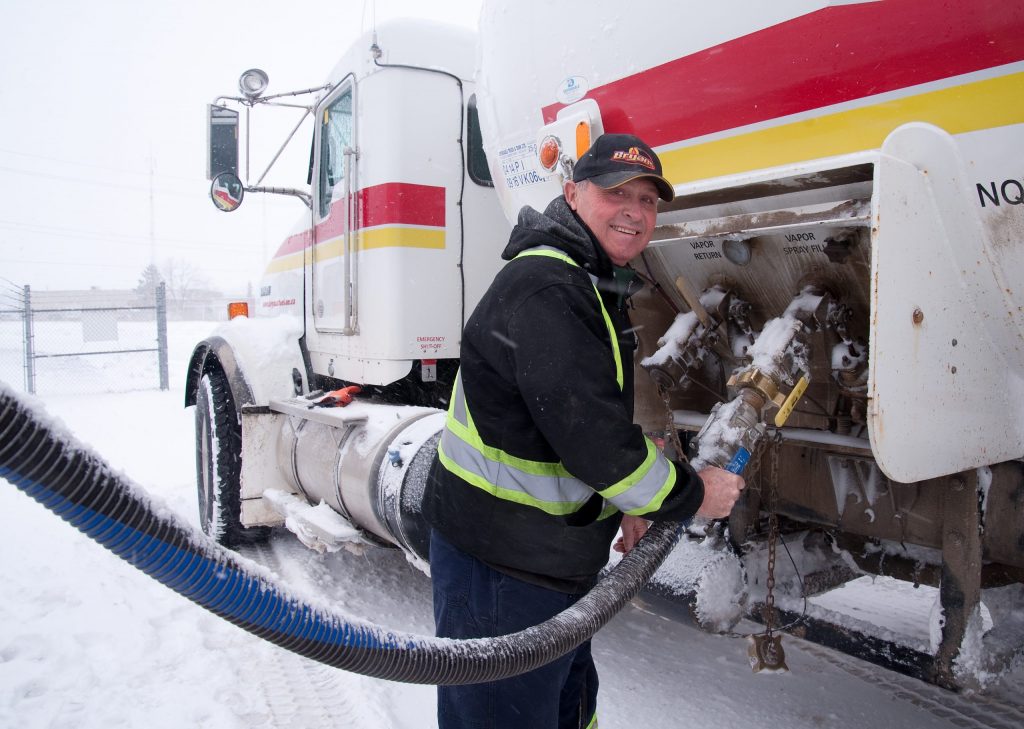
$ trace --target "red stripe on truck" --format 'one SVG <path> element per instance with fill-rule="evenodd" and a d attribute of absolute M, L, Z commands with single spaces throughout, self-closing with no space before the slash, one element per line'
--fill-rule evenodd
<path fill-rule="evenodd" d="M 393 182 L 368 187 L 358 191 L 358 202 L 357 228 L 367 228 L 385 225 L 409 225 L 445 227 L 445 188 L 411 183 Z M 341 214 L 345 202 L 339 199 L 332 203 L 330 216 L 317 225 L 317 240 L 326 240 L 343 234 L 344 220 Z M 300 252 L 311 245 L 310 231 L 305 231 L 287 238 L 275 254 L 276 258 Z"/>
<path fill-rule="evenodd" d="M 363 228 L 389 224 L 418 225 L 443 227 L 445 223 L 445 188 L 440 187 L 406 183 L 386 183 L 359 190 L 360 205 L 359 226 Z"/>
<path fill-rule="evenodd" d="M 996 66 L 1024 60 L 1024 2 L 1004 0 L 884 0 L 846 6 L 828 7 L 684 57 L 594 89 L 586 95 L 599 103 L 606 132 L 637 134 L 654 147 Z M 542 109 L 545 122 L 553 121 L 562 104 L 552 104 Z"/>

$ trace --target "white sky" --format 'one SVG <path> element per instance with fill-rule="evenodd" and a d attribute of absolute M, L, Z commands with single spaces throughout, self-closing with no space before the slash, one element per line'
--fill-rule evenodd
<path fill-rule="evenodd" d="M 0 279 L 41 289 L 135 286 L 144 267 L 154 258 L 160 266 L 169 258 L 186 260 L 227 293 L 243 293 L 248 282 L 257 283 L 265 261 L 306 210 L 296 198 L 249 194 L 240 210 L 226 215 L 212 207 L 205 178 L 205 106 L 220 94 L 237 95 L 237 78 L 245 68 L 260 67 L 270 75 L 269 94 L 319 85 L 349 44 L 375 20 L 407 15 L 475 26 L 481 0 L 450 0 L 430 4 L 417 0 L 253 0 L 220 6 L 197 0 L 155 3 L 119 0 L 84 3 L 73 0 L 9 0 L 0 5 L 0 25 L 6 30 L 0 49 Z M 270 109 L 254 116 L 253 178 L 257 177 L 302 112 Z M 308 120 L 291 145 L 294 154 L 278 163 L 264 185 L 304 186 L 311 130 Z M 256 126 L 261 120 L 277 123 L 278 131 Z"/>

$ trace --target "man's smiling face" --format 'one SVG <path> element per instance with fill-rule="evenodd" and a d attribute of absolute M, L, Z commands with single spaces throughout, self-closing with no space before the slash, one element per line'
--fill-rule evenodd
<path fill-rule="evenodd" d="M 590 181 L 565 182 L 564 191 L 567 202 L 589 228 L 614 264 L 623 266 L 643 251 L 650 241 L 654 230 L 659 197 L 656 185 L 649 178 L 639 177 L 609 189 L 602 188 Z"/>

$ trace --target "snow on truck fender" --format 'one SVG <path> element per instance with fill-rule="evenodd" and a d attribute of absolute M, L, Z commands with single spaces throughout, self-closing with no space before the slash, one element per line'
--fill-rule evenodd
<path fill-rule="evenodd" d="M 300 323 L 293 318 L 282 318 L 269 321 L 247 319 L 243 317 L 227 322 L 216 329 L 215 333 L 231 343 L 252 390 L 255 403 L 264 403 L 274 398 L 292 394 L 296 390 L 292 372 L 305 373 L 298 341 L 302 333 Z"/>
<path fill-rule="evenodd" d="M 253 319 L 238 317 L 216 327 L 208 338 L 196 346 L 191 359 L 186 387 L 186 397 L 193 399 L 187 404 L 193 404 L 200 378 L 208 366 L 216 366 L 223 370 L 229 381 L 236 406 L 265 404 L 274 398 L 293 396 L 296 390 L 293 372 L 297 371 L 304 383 L 307 375 L 298 339 L 303 335 L 301 321 L 295 318 Z"/>
<path fill-rule="evenodd" d="M 900 482 L 918 481 L 1024 456 L 1024 409 L 1005 405 L 1024 398 L 1024 293 L 1012 283 L 1024 275 L 1024 6 L 992 0 L 955 0 L 938 13 L 928 0 L 849 2 L 786 0 L 743 14 L 724 4 L 639 2 L 628 9 L 604 0 L 581 15 L 570 6 L 486 3 L 482 14 L 478 91 L 486 147 L 502 208 L 511 217 L 524 203 L 541 208 L 557 194 L 577 155 L 601 132 L 635 133 L 656 148 L 678 196 L 659 213 L 659 230 L 639 269 L 652 273 L 680 310 L 692 308 L 675 283 L 682 278 L 696 293 L 722 283 L 765 319 L 780 315 L 795 294 L 812 282 L 852 309 L 851 326 L 868 344 L 866 429 L 872 455 L 885 474 Z M 533 38 L 530 54 L 517 53 L 518 27 Z M 839 376 L 827 369 L 812 381 Z"/>

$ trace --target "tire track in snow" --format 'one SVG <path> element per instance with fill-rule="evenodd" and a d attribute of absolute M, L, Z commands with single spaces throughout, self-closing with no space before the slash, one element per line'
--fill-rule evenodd
<path fill-rule="evenodd" d="M 260 687 L 265 697 L 270 714 L 269 727 L 302 727 L 306 729 L 332 729 L 339 726 L 375 726 L 377 722 L 369 722 L 365 705 L 357 708 L 348 697 L 359 694 L 351 683 L 358 678 L 290 652 L 277 646 L 268 645 L 266 653 L 268 660 L 240 666 L 241 679 L 252 685 Z M 273 547 L 273 542 L 241 548 L 239 553 L 282 576 L 283 566 Z"/>
<path fill-rule="evenodd" d="M 891 694 L 896 699 L 913 704 L 954 725 L 966 729 L 1020 729 L 1024 724 L 1024 705 L 994 695 L 955 693 L 910 677 L 886 670 L 808 641 L 789 636 L 789 640 L 799 641 L 801 650 Z"/>

